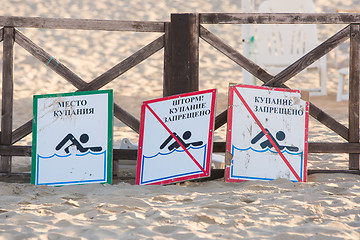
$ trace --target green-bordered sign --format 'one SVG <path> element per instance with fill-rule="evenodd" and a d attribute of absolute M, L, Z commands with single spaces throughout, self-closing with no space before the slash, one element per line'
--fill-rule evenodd
<path fill-rule="evenodd" d="M 107 183 L 111 184 L 112 178 L 112 158 L 113 102 L 113 94 L 112 90 L 95 91 L 58 94 L 38 95 L 34 96 L 33 109 L 34 113 L 33 132 L 32 163 L 32 169 L 31 180 L 32 184 L 41 185 L 63 185 L 97 183 Z"/>

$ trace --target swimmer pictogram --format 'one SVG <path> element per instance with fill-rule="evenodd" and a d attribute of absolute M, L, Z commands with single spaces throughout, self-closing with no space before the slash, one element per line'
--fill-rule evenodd
<path fill-rule="evenodd" d="M 86 143 L 89 141 L 89 137 L 88 134 L 85 133 L 80 136 L 80 142 L 75 138 L 73 134 L 69 133 L 64 137 L 56 147 L 55 149 L 58 151 L 62 148 L 69 142 L 71 143 L 66 147 L 64 148 L 64 152 L 69 153 L 69 149 L 71 146 L 75 146 L 79 152 L 83 153 L 89 150 L 89 149 L 94 152 L 98 152 L 102 151 L 102 147 L 85 147 L 80 143 Z"/>
<path fill-rule="evenodd" d="M 278 141 L 282 141 L 285 139 L 286 135 L 283 131 L 277 131 L 276 135 L 276 139 L 266 127 L 265 130 L 270 137 L 279 149 L 282 150 L 285 148 L 289 150 L 289 151 L 296 152 L 300 149 L 299 148 L 294 146 L 287 146 L 279 145 Z M 251 140 L 251 144 L 254 144 L 260 140 L 266 134 L 262 131 L 261 131 Z M 259 144 L 263 150 L 264 149 L 267 147 L 269 148 L 273 148 L 274 147 L 271 143 L 268 139 Z"/>
<path fill-rule="evenodd" d="M 182 145 L 186 148 L 190 146 L 190 145 L 195 146 L 201 146 L 203 143 L 203 141 L 198 141 L 189 143 L 185 143 L 184 140 L 188 140 L 192 135 L 191 131 L 185 131 L 182 136 L 182 138 L 179 136 L 178 136 L 176 132 L 173 132 L 173 134 Z M 171 135 L 161 144 L 160 149 L 161 149 L 165 148 L 168 143 L 173 139 L 174 139 L 174 142 L 168 146 L 168 150 L 170 151 L 174 149 L 174 148 L 176 149 L 180 147 L 180 145 Z"/>

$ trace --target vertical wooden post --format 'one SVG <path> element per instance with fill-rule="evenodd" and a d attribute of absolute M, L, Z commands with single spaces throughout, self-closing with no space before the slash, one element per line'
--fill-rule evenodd
<path fill-rule="evenodd" d="M 12 143 L 12 131 L 13 109 L 13 68 L 14 56 L 13 52 L 14 48 L 14 28 L 10 27 L 4 27 L 3 48 L 3 67 L 2 90 L 2 101 L 1 124 L 1 145 L 5 145 L 10 146 Z M 11 156 L 1 156 L 0 168 L 0 172 L 4 172 L 7 173 L 11 172 Z"/>
<path fill-rule="evenodd" d="M 199 14 L 171 14 L 171 23 L 165 26 L 166 33 L 165 34 L 165 51 L 163 95 L 166 96 L 199 90 Z"/>
<path fill-rule="evenodd" d="M 349 88 L 349 143 L 359 143 L 359 95 L 360 87 L 359 89 L 360 75 L 360 24 L 351 24 L 350 33 L 350 65 Z M 359 170 L 359 154 L 349 154 L 349 170 Z"/>
<path fill-rule="evenodd" d="M 165 23 L 165 32 L 164 51 L 164 58 L 163 85 L 163 97 L 171 95 L 169 92 L 170 91 L 169 89 L 171 85 L 172 79 L 171 81 L 172 73 L 172 67 L 171 62 L 172 64 L 171 48 L 171 44 L 170 23 Z"/>

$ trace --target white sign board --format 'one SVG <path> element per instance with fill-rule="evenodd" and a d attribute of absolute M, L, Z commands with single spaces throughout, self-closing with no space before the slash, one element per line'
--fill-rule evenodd
<path fill-rule="evenodd" d="M 309 104 L 300 98 L 300 91 L 280 88 L 272 88 L 243 85 L 230 86 L 229 97 L 228 124 L 227 139 L 227 151 L 232 154 L 232 159 L 226 159 L 226 164 L 225 181 L 234 182 L 248 180 L 272 180 L 278 178 L 284 178 L 294 181 L 306 181 L 307 173 L 308 124 L 309 108 Z"/>
<path fill-rule="evenodd" d="M 210 174 L 211 157 L 216 93 L 216 89 L 184 94 L 144 102 L 141 111 L 141 123 L 139 141 L 136 184 L 140 185 L 155 184 L 165 184 L 197 178 L 208 177 Z"/>
<path fill-rule="evenodd" d="M 112 179 L 112 143 L 113 111 L 113 95 L 112 90 L 102 90 L 100 91 L 81 92 L 60 94 L 38 95 L 34 96 L 33 146 L 32 157 L 32 175 L 31 180 L 32 184 L 41 185 L 63 185 L 97 183 L 111 183 Z"/>

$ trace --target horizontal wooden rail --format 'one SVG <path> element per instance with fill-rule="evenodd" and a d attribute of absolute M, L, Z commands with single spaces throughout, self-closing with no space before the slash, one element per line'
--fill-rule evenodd
<path fill-rule="evenodd" d="M 132 149 L 113 149 L 113 159 L 116 160 L 136 160 L 137 158 L 137 152 L 139 151 Z"/>
<path fill-rule="evenodd" d="M 33 28 L 60 29 L 88 30 L 120 31 L 148 32 L 164 32 L 164 26 L 165 22 L 137 21 L 106 20 L 90 19 L 80 19 L 58 18 L 27 17 L 7 16 L 0 16 L 0 26 L 16 27 Z"/>
<path fill-rule="evenodd" d="M 308 175 L 315 174 L 333 174 L 338 173 L 349 174 L 353 174 L 360 175 L 360 170 L 330 170 L 314 169 L 308 169 L 307 173 Z"/>
<path fill-rule="evenodd" d="M 0 145 L 0 155 L 9 156 L 20 156 L 31 157 L 31 153 L 32 151 L 31 146 L 8 146 Z"/>
<path fill-rule="evenodd" d="M 360 13 L 200 13 L 200 24 L 343 24 L 360 23 Z"/>
<path fill-rule="evenodd" d="M 314 143 L 310 142 L 309 145 L 309 152 L 312 153 L 360 153 L 360 143 L 336 143 L 318 142 Z"/>

